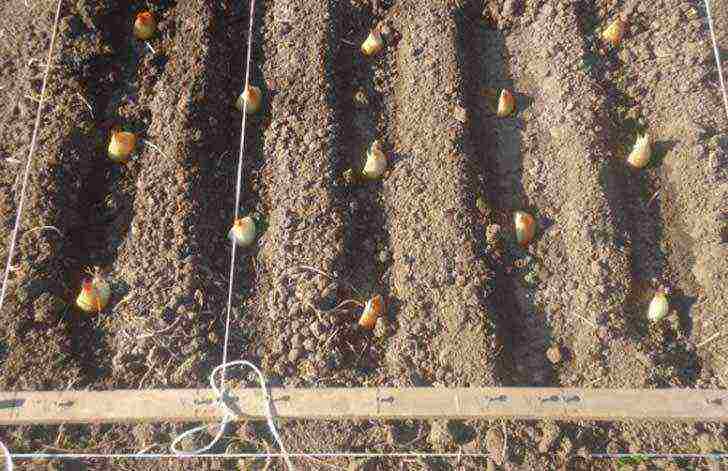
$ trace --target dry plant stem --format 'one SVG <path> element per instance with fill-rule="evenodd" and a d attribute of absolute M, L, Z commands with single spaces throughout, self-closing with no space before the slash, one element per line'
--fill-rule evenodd
<path fill-rule="evenodd" d="M 26 234 L 37 231 L 51 230 L 57 232 L 60 237 L 64 237 L 62 232 L 57 228 L 53 226 L 40 226 L 28 230 L 23 234 Z"/>
<path fill-rule="evenodd" d="M 507 453 L 508 441 L 508 437 L 507 430 L 505 422 L 502 423 L 502 428 L 504 439 L 504 443 L 502 453 L 502 460 L 501 462 L 505 464 L 506 462 Z"/>
<path fill-rule="evenodd" d="M 572 313 L 574 316 L 586 323 L 590 325 L 596 329 L 598 329 L 598 326 L 593 322 L 575 313 Z"/>
<path fill-rule="evenodd" d="M 700 343 L 696 345 L 696 349 L 703 346 L 721 336 L 725 334 L 724 332 L 719 331 L 707 339 Z"/>
<path fill-rule="evenodd" d="M 165 333 L 171 331 L 177 324 L 182 317 L 181 316 L 176 318 L 174 322 L 168 326 L 158 331 L 154 331 L 150 333 L 144 334 L 137 337 L 137 339 L 142 339 L 152 337 L 156 337 L 157 335 Z"/>
<path fill-rule="evenodd" d="M 77 95 L 83 102 L 87 107 L 88 108 L 92 119 L 94 119 L 94 117 L 93 110 L 91 106 L 88 102 L 81 94 L 77 92 Z"/>
<path fill-rule="evenodd" d="M 356 288 L 349 284 L 321 270 L 314 267 L 306 266 L 301 265 L 294 268 L 297 270 L 306 270 L 315 272 L 327 277 L 328 278 L 333 281 L 340 282 L 346 285 L 350 289 L 358 295 L 359 297 L 364 298 L 364 297 Z"/>
<path fill-rule="evenodd" d="M 141 139 L 140 141 L 145 145 L 149 146 L 150 147 L 155 150 L 166 159 L 169 160 L 169 158 L 162 152 L 160 148 L 151 142 L 145 139 Z"/>
<path fill-rule="evenodd" d="M 648 208 L 652 202 L 656 199 L 660 192 L 659 190 L 655 192 L 655 193 L 650 199 L 647 204 Z"/>

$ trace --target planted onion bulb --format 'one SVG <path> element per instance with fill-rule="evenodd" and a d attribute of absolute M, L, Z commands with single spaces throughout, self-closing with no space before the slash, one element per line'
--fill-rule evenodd
<path fill-rule="evenodd" d="M 134 35 L 141 40 L 147 40 L 151 38 L 156 31 L 156 21 L 153 15 L 147 11 L 137 14 L 134 24 Z"/>
<path fill-rule="evenodd" d="M 516 211 L 514 214 L 514 222 L 517 242 L 522 246 L 526 246 L 534 237 L 536 230 L 536 220 L 529 214 L 522 211 Z"/>
<path fill-rule="evenodd" d="M 112 132 L 110 141 L 108 147 L 108 154 L 111 160 L 118 163 L 122 163 L 126 161 L 134 151 L 136 143 L 136 135 L 130 132 L 113 130 Z"/>
<path fill-rule="evenodd" d="M 637 138 L 632 150 L 627 159 L 627 163 L 632 167 L 636 169 L 644 168 L 649 162 L 651 157 L 651 142 L 649 134 L 645 133 L 644 135 Z"/>
<path fill-rule="evenodd" d="M 255 222 L 251 216 L 236 219 L 228 234 L 228 238 L 238 246 L 241 247 L 248 247 L 254 242 L 257 235 L 257 231 Z"/>
<path fill-rule="evenodd" d="M 504 117 L 508 116 L 514 112 L 515 108 L 515 99 L 511 91 L 507 89 L 503 89 L 499 97 L 497 109 L 497 117 Z"/>
<path fill-rule="evenodd" d="M 384 301 L 381 295 L 376 295 L 367 302 L 357 324 L 366 330 L 371 330 L 375 327 L 377 320 L 384 312 Z"/>
<path fill-rule="evenodd" d="M 94 277 L 84 280 L 82 284 L 81 291 L 76 300 L 76 305 L 82 310 L 87 313 L 100 312 L 105 308 L 109 301 L 111 293 L 109 284 L 101 275 L 100 271 L 97 267 L 94 271 L 87 272 Z"/>
<path fill-rule="evenodd" d="M 602 39 L 613 46 L 618 46 L 621 42 L 626 24 L 619 16 L 602 32 Z"/>
<path fill-rule="evenodd" d="M 648 318 L 654 322 L 658 322 L 666 316 L 669 310 L 669 304 L 667 296 L 667 289 L 660 287 L 656 292 L 650 303 L 648 310 Z"/>
<path fill-rule="evenodd" d="M 384 45 L 384 41 L 378 28 L 374 28 L 370 33 L 366 39 L 361 46 L 361 50 L 364 55 L 369 56 L 373 55 L 381 51 Z"/>
<path fill-rule="evenodd" d="M 362 171 L 363 176 L 370 179 L 378 179 L 383 175 L 387 168 L 387 160 L 385 155 L 381 148 L 379 141 L 375 140 L 367 152 L 365 165 Z"/>
<path fill-rule="evenodd" d="M 248 85 L 238 98 L 236 102 L 236 108 L 242 112 L 245 108 L 246 114 L 254 114 L 261 108 L 262 98 L 262 93 L 259 87 Z"/>

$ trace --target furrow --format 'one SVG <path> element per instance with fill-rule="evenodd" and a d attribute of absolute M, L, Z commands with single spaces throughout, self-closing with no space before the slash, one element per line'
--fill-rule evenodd
<path fill-rule="evenodd" d="M 556 381 L 546 355 L 550 340 L 550 321 L 535 305 L 529 289 L 534 283 L 535 267 L 532 254 L 520 247 L 514 237 L 513 211 L 522 210 L 539 213 L 546 201 L 530 202 L 531 194 L 524 189 L 524 170 L 535 162 L 530 154 L 537 154 L 540 143 L 529 128 L 532 117 L 528 105 L 532 100 L 524 94 L 523 88 L 526 77 L 510 77 L 510 57 L 518 57 L 518 52 L 510 49 L 514 41 L 482 20 L 480 6 L 475 1 L 458 19 L 459 44 L 463 52 L 461 64 L 466 75 L 465 79 L 467 107 L 471 115 L 468 120 L 469 131 L 475 144 L 476 175 L 480 184 L 480 208 L 486 228 L 488 247 L 496 272 L 496 291 L 493 296 L 499 311 L 509 315 L 502 316 L 504 341 L 513 367 L 509 369 L 510 380 L 517 384 L 542 384 Z M 514 89 L 515 84 L 518 108 L 515 115 L 502 118 L 496 116 L 497 97 L 503 88 Z M 531 138 L 530 147 L 522 149 L 524 134 Z"/>
<path fill-rule="evenodd" d="M 562 355 L 556 371 L 562 385 L 637 386 L 641 384 L 647 362 L 638 355 L 636 343 L 628 334 L 623 314 L 632 287 L 629 268 L 628 235 L 621 230 L 622 205 L 620 199 L 608 191 L 615 186 L 609 173 L 610 157 L 605 141 L 603 119 L 599 112 L 605 106 L 598 87 L 583 69 L 583 50 L 575 11 L 570 7 L 556 9 L 546 5 L 528 26 L 504 38 L 515 95 L 523 97 L 517 105 L 522 124 L 510 125 L 506 122 L 497 128 L 500 147 L 506 144 L 499 167 L 506 170 L 510 188 L 500 189 L 505 204 L 532 208 L 539 222 L 539 232 L 528 255 L 515 261 L 514 272 L 522 271 L 524 265 L 530 285 L 521 293 L 528 301 L 526 313 L 543 317 Z M 517 164 L 518 151 L 509 140 L 508 129 L 523 126 L 520 145 L 521 165 Z M 510 184 L 514 177 L 522 179 L 521 184 Z"/>
<path fill-rule="evenodd" d="M 655 251 L 665 261 L 659 278 L 671 288 L 670 305 L 672 315 L 649 332 L 659 365 L 672 370 L 671 385 L 727 386 L 721 376 L 725 369 L 725 356 L 728 352 L 728 338 L 721 335 L 723 325 L 728 319 L 728 246 L 726 240 L 728 217 L 725 203 L 728 199 L 728 121 L 723 112 L 721 95 L 715 84 L 717 76 L 709 33 L 703 12 L 688 4 L 666 0 L 663 5 L 671 15 L 661 16 L 655 11 L 638 6 L 630 17 L 631 31 L 620 57 L 623 61 L 624 93 L 635 98 L 634 107 L 643 118 L 643 125 L 656 142 L 653 163 L 645 173 L 644 179 L 654 197 L 648 216 L 655 218 L 661 230 L 661 237 L 654 241 Z M 659 72 L 650 77 L 639 72 L 646 68 Z M 675 23 L 685 24 L 683 29 L 666 28 Z"/>
<path fill-rule="evenodd" d="M 274 1 L 265 34 L 265 47 L 270 52 L 263 69 L 271 96 L 271 122 L 263 135 L 263 151 L 266 158 L 261 172 L 262 182 L 261 198 L 268 209 L 269 227 L 261 239 L 257 262 L 259 277 L 255 305 L 261 317 L 260 351 L 264 368 L 283 378 L 287 385 L 298 385 L 326 381 L 329 376 L 352 367 L 354 351 L 362 341 L 344 315 L 320 312 L 332 308 L 346 296 L 352 295 L 338 280 L 344 248 L 343 225 L 340 205 L 335 194 L 336 172 L 340 167 L 339 132 L 335 117 L 335 98 L 332 76 L 338 39 L 340 12 L 336 3 L 318 2 L 303 10 L 285 2 Z"/>
<path fill-rule="evenodd" d="M 391 98 L 394 71 L 389 65 L 393 58 L 394 48 L 390 47 L 371 57 L 364 56 L 359 47 L 374 27 L 383 24 L 368 7 L 346 9 L 341 24 L 342 36 L 353 42 L 337 48 L 334 76 L 337 118 L 341 131 L 340 161 L 341 189 L 340 196 L 347 203 L 343 208 L 345 224 L 344 255 L 342 259 L 344 279 L 356 290 L 355 296 L 361 304 L 379 293 L 387 302 L 390 298 L 386 278 L 390 254 L 381 182 L 362 179 L 359 175 L 366 160 L 367 153 L 376 139 L 387 154 L 391 149 L 391 129 L 387 103 Z M 381 364 L 381 355 L 386 347 L 387 333 L 396 327 L 392 317 L 386 314 L 372 335 L 368 335 L 365 347 L 356 359 L 356 368 L 349 370 L 353 375 L 352 380 L 361 381 L 371 380 L 371 375 L 384 374 Z M 353 324 L 361 308 L 347 314 Z M 390 33 L 388 44 L 393 40 Z"/>
<path fill-rule="evenodd" d="M 492 273 L 484 262 L 478 242 L 482 232 L 477 226 L 471 171 L 474 155 L 464 124 L 453 116 L 462 105 L 462 79 L 457 60 L 456 26 L 450 10 L 442 5 L 427 5 L 416 2 L 402 2 L 393 20 L 396 30 L 403 36 L 397 50 L 398 82 L 395 87 L 396 132 L 391 173 L 384 183 L 384 201 L 389 215 L 387 227 L 393 254 L 391 292 L 399 307 L 393 314 L 398 319 L 399 329 L 389 343 L 386 359 L 390 372 L 397 375 L 392 381 L 399 386 L 444 383 L 451 385 L 481 385 L 498 383 L 498 342 L 495 335 L 497 320 L 488 297 L 492 290 Z"/>

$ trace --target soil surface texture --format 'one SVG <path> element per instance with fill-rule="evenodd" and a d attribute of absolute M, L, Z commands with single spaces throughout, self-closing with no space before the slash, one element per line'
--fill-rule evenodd
<path fill-rule="evenodd" d="M 254 215 L 259 236 L 253 246 L 237 250 L 227 359 L 257 363 L 273 387 L 554 386 L 593 388 L 728 388 L 728 129 L 704 2 L 695 0 L 257 0 L 254 16 L 250 81 L 262 90 L 262 108 L 246 121 L 239 215 Z M 250 12 L 248 0 L 63 0 L 48 84 L 5 303 L 0 312 L 0 390 L 204 388 L 223 355 L 231 251 L 227 234 L 235 215 L 235 190 L 242 116 L 234 105 L 243 88 Z M 589 454 L 728 452 L 728 428 L 722 424 L 514 421 L 289 421 L 278 425 L 288 452 L 487 453 L 489 458 L 296 458 L 298 469 L 384 470 L 397 469 L 722 469 L 706 458 L 593 458 Z M 5 0 L 0 7 L 0 255 L 4 269 L 34 127 L 56 4 L 49 0 Z M 162 452 L 189 424 L 2 427 L 0 439 L 15 452 L 99 453 Z M 281 460 L 98 460 L 20 461 L 16 469 L 92 470 L 285 469 Z M 214 452 L 261 453 L 279 448 L 264 423 L 240 422 L 230 426 Z M 74 306 L 82 282 L 95 267 L 111 285 L 111 301 L 100 313 L 86 314 Z M 119 127 L 138 135 L 136 152 L 127 163 L 114 163 L 106 155 L 110 134 Z M 711 1 L 724 73 L 728 76 L 728 0 Z M 375 139 L 387 157 L 387 169 L 379 180 L 362 178 L 362 167 Z M 653 156 L 646 168 L 634 169 L 625 164 L 636 138 L 648 132 Z M 159 26 L 149 41 L 135 40 L 131 29 L 136 14 L 151 10 Z M 528 245 L 518 244 L 512 215 L 521 210 L 535 217 L 536 233 Z M 669 288 L 669 313 L 657 323 L 647 319 L 648 304 L 661 286 Z M 365 303 L 378 294 L 386 307 L 372 330 L 357 324 Z M 255 373 L 234 368 L 227 372 L 229 387 L 258 387 Z M 374 28 L 381 32 L 385 47 L 373 56 L 364 56 L 359 47 Z M 625 21 L 622 42 L 615 46 L 605 42 L 600 33 L 618 17 Z M 503 118 L 495 112 L 502 89 L 513 91 L 516 110 Z M 218 430 L 216 424 L 180 445 L 187 450 L 205 445 Z"/>

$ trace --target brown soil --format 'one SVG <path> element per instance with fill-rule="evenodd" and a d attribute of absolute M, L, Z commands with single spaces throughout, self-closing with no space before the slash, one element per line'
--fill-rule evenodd
<path fill-rule="evenodd" d="M 728 134 L 702 1 L 670 0 L 652 2 L 524 0 L 448 1 L 366 0 L 293 2 L 260 0 L 256 14 L 251 81 L 263 89 L 264 109 L 247 122 L 241 212 L 258 214 L 265 229 L 256 246 L 237 255 L 229 357 L 258 363 L 273 386 L 469 386 L 490 385 L 658 388 L 724 388 L 728 337 L 720 334 L 728 318 Z M 232 219 L 241 115 L 232 105 L 241 88 L 249 11 L 245 1 L 64 1 L 45 109 L 0 334 L 1 388 L 7 390 L 115 389 L 202 387 L 222 356 L 230 253 L 226 234 Z M 701 469 L 707 460 L 592 460 L 580 467 L 578 456 L 590 453 L 726 451 L 728 431 L 722 424 L 495 422 L 301 422 L 283 423 L 282 436 L 290 451 L 442 451 L 499 455 L 492 464 L 507 469 Z M 0 242 L 3 263 L 19 197 L 19 178 L 28 154 L 55 2 L 13 0 L 0 7 L 0 221 L 7 232 Z M 18 427 L 1 431 L 0 439 L 17 452 L 54 448 L 91 452 L 163 450 L 186 425 L 157 424 L 138 426 Z M 301 469 L 484 469 L 486 460 L 303 460 Z M 96 461 L 68 469 L 262 469 L 264 461 Z M 112 283 L 112 303 L 101 315 L 89 316 L 72 307 L 86 267 L 99 265 Z M 232 426 L 218 451 L 262 451 L 275 445 L 264 424 L 243 423 Z M 142 144 L 133 161 L 117 166 L 104 157 L 108 134 L 120 124 L 160 148 Z M 384 180 L 364 183 L 346 177 L 347 169 L 358 169 L 372 140 L 379 139 L 390 160 Z M 360 308 L 331 312 L 343 300 L 365 301 L 377 293 L 386 297 L 387 311 L 372 333 L 356 326 Z M 654 162 L 640 172 L 623 165 L 637 135 L 648 130 L 655 140 Z M 651 325 L 644 314 L 658 282 L 672 288 L 670 317 Z M 512 212 L 528 210 L 539 221 L 536 239 L 524 249 L 514 241 Z M 150 8 L 159 21 L 159 34 L 146 44 L 132 38 L 129 27 L 136 12 Z M 620 48 L 604 47 L 598 33 L 621 12 L 629 16 L 629 28 Z M 489 95 L 505 87 L 514 90 L 517 112 L 508 118 L 496 118 Z M 372 27 L 386 27 L 383 53 L 367 59 L 357 49 Z M 724 62 L 728 60 L 728 2 L 712 0 Z M 256 386 L 253 374 L 230 372 L 236 386 Z M 57 463 L 24 462 L 18 469 L 60 469 Z"/>

